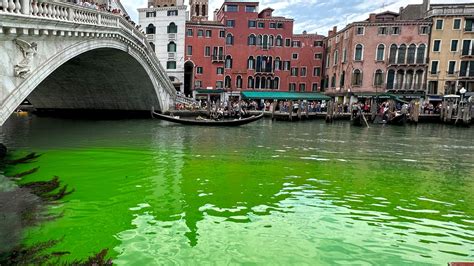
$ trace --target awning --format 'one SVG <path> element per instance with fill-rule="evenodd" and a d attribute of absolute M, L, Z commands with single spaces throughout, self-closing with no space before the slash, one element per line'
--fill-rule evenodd
<path fill-rule="evenodd" d="M 243 99 L 258 99 L 281 100 L 330 100 L 331 97 L 324 95 L 320 93 L 304 92 L 291 92 L 269 91 L 245 91 L 241 93 Z"/>
<path fill-rule="evenodd" d="M 198 94 L 219 94 L 224 92 L 224 90 L 222 89 L 198 89 L 194 91 Z"/>

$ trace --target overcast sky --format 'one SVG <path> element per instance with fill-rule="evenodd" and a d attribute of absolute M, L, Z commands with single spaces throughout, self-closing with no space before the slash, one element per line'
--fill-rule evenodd
<path fill-rule="evenodd" d="M 327 31 L 336 25 L 340 29 L 350 22 L 367 19 L 369 13 L 379 12 L 388 10 L 397 12 L 401 6 L 405 6 L 409 4 L 420 4 L 423 0 L 260 0 L 260 10 L 269 7 L 274 9 L 274 15 L 279 16 L 284 16 L 295 20 L 294 33 L 301 33 L 304 29 L 309 33 L 318 33 L 323 35 L 327 35 Z M 121 0 L 127 11 L 134 20 L 138 22 L 137 12 L 137 8 L 147 7 L 147 0 Z M 212 20 L 212 12 L 221 6 L 224 0 L 209 0 L 210 5 L 209 10 L 209 16 Z M 474 0 L 432 0 L 431 3 L 468 3 Z M 185 0 L 186 5 L 189 1 Z"/>

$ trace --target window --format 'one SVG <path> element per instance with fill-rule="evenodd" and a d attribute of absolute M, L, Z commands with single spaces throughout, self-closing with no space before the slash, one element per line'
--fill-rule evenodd
<path fill-rule="evenodd" d="M 212 31 L 210 30 L 206 30 L 205 33 L 205 37 L 209 38 L 212 37 Z"/>
<path fill-rule="evenodd" d="M 234 41 L 234 38 L 232 34 L 228 33 L 226 39 L 226 44 L 229 45 L 233 45 Z"/>
<path fill-rule="evenodd" d="M 216 74 L 220 75 L 224 74 L 224 68 L 222 67 L 218 67 L 216 70 Z"/>
<path fill-rule="evenodd" d="M 254 20 L 249 20 L 248 23 L 248 27 L 251 28 L 255 28 L 256 26 L 256 21 Z"/>
<path fill-rule="evenodd" d="M 378 35 L 387 35 L 388 31 L 387 32 L 387 27 L 378 27 Z"/>
<path fill-rule="evenodd" d="M 398 48 L 396 44 L 392 44 L 390 47 L 389 60 L 389 64 L 395 64 L 396 60 L 396 57 Z"/>
<path fill-rule="evenodd" d="M 322 58 L 322 53 L 315 53 L 314 55 L 314 59 L 319 60 L 323 59 Z"/>
<path fill-rule="evenodd" d="M 451 40 L 451 46 L 450 51 L 452 52 L 456 52 L 458 49 L 458 40 Z"/>
<path fill-rule="evenodd" d="M 290 83 L 289 86 L 289 91 L 293 91 L 292 92 L 296 91 L 296 83 Z"/>
<path fill-rule="evenodd" d="M 225 31 L 219 31 L 219 37 L 221 38 L 225 38 Z"/>
<path fill-rule="evenodd" d="M 306 77 L 307 73 L 307 68 L 305 67 L 301 67 L 300 72 L 300 76 L 305 77 Z"/>
<path fill-rule="evenodd" d="M 424 64 L 425 62 L 425 53 L 426 45 L 422 44 L 418 46 L 416 58 L 416 63 L 419 64 Z"/>
<path fill-rule="evenodd" d="M 462 55 L 465 56 L 469 56 L 469 55 L 473 56 L 474 54 L 474 39 L 472 40 L 463 40 Z"/>
<path fill-rule="evenodd" d="M 345 47 L 343 50 L 343 52 L 342 63 L 346 63 L 347 59 L 347 51 Z"/>
<path fill-rule="evenodd" d="M 251 76 L 249 76 L 248 79 L 247 87 L 253 89 L 254 87 L 254 78 Z"/>
<path fill-rule="evenodd" d="M 300 83 L 299 86 L 299 91 L 301 92 L 305 92 L 306 90 L 306 84 L 304 83 Z"/>
<path fill-rule="evenodd" d="M 176 61 L 167 61 L 167 69 L 176 69 Z"/>
<path fill-rule="evenodd" d="M 234 26 L 235 28 L 235 20 L 227 20 L 226 22 L 226 26 L 229 27 L 233 28 Z"/>
<path fill-rule="evenodd" d="M 198 88 L 202 88 L 202 81 L 198 80 L 196 80 L 195 83 L 195 87 Z"/>
<path fill-rule="evenodd" d="M 223 81 L 216 81 L 216 88 L 223 88 Z"/>
<path fill-rule="evenodd" d="M 449 75 L 453 75 L 455 73 L 455 69 L 456 61 L 449 61 L 448 66 L 448 73 Z"/>
<path fill-rule="evenodd" d="M 444 20 L 442 19 L 437 19 L 435 25 L 435 29 L 438 30 L 442 30 L 443 28 L 443 24 Z"/>
<path fill-rule="evenodd" d="M 152 12 L 146 12 L 146 17 L 156 17 L 156 12 L 154 11 Z"/>
<path fill-rule="evenodd" d="M 363 46 L 361 44 L 357 44 L 355 48 L 355 61 L 361 61 L 363 57 Z"/>
<path fill-rule="evenodd" d="M 316 47 L 322 47 L 323 43 L 322 41 L 314 41 L 314 42 L 313 46 Z"/>
<path fill-rule="evenodd" d="M 171 22 L 168 26 L 167 29 L 167 33 L 177 33 L 177 27 L 175 23 Z"/>
<path fill-rule="evenodd" d="M 362 73 L 359 69 L 355 69 L 357 70 L 354 70 L 352 80 L 352 85 L 355 86 L 361 86 L 362 84 Z"/>
<path fill-rule="evenodd" d="M 277 24 L 277 28 L 280 29 L 281 29 L 285 26 L 282 25 L 285 25 L 281 22 L 278 22 Z"/>
<path fill-rule="evenodd" d="M 186 34 L 188 36 L 193 36 L 193 29 L 189 29 L 191 28 L 187 29 Z"/>
<path fill-rule="evenodd" d="M 464 77 L 474 77 L 474 61 L 461 61 L 460 69 L 459 74 L 459 76 Z"/>
<path fill-rule="evenodd" d="M 398 53 L 397 64 L 403 64 L 405 63 L 406 55 L 406 46 L 407 45 L 404 44 L 400 45 L 398 49 Z"/>
<path fill-rule="evenodd" d="M 419 30 L 419 34 L 422 35 L 430 34 L 429 33 L 429 27 L 427 26 L 420 26 Z"/>
<path fill-rule="evenodd" d="M 255 35 L 251 34 L 250 36 L 249 34 L 248 41 L 248 45 L 256 45 L 256 39 Z"/>
<path fill-rule="evenodd" d="M 167 16 L 178 16 L 178 10 L 168 10 L 167 12 Z"/>
<path fill-rule="evenodd" d="M 224 82 L 225 80 L 224 84 L 225 82 L 224 86 L 225 84 L 225 88 L 231 88 L 231 78 L 230 76 L 226 76 Z"/>
<path fill-rule="evenodd" d="M 238 6 L 236 5 L 226 5 L 226 11 L 229 12 L 238 12 Z"/>
<path fill-rule="evenodd" d="M 333 64 L 336 65 L 337 65 L 338 61 L 338 51 L 337 49 L 334 53 L 334 60 Z"/>
<path fill-rule="evenodd" d="M 342 71 L 341 75 L 340 73 L 340 80 L 339 85 L 340 87 L 344 87 L 345 75 L 345 71 Z"/>
<path fill-rule="evenodd" d="M 320 67 L 314 67 L 313 70 L 313 76 L 315 77 L 319 77 L 321 75 L 321 71 Z"/>
<path fill-rule="evenodd" d="M 285 39 L 285 45 L 286 47 L 290 47 L 291 45 L 291 39 Z"/>
<path fill-rule="evenodd" d="M 269 23 L 269 28 L 274 29 L 276 28 L 276 23 L 272 22 L 274 23 Z"/>
<path fill-rule="evenodd" d="M 187 48 L 186 52 L 187 50 L 186 54 L 188 55 L 192 55 L 192 47 L 193 46 L 189 45 L 188 44 Z"/>
<path fill-rule="evenodd" d="M 377 48 L 376 56 L 376 60 L 379 61 L 383 61 L 384 59 L 384 51 L 385 47 L 384 44 L 379 44 Z"/>
<path fill-rule="evenodd" d="M 356 30 L 356 35 L 364 35 L 364 27 L 357 27 Z"/>
<path fill-rule="evenodd" d="M 258 28 L 265 28 L 265 22 L 258 22 Z"/>
<path fill-rule="evenodd" d="M 199 31 L 198 29 L 197 36 L 199 37 L 203 37 L 204 33 L 204 31 L 200 29 Z"/>
<path fill-rule="evenodd" d="M 255 60 L 253 56 L 251 56 L 248 58 L 247 67 L 250 70 L 254 70 L 255 68 Z"/>
<path fill-rule="evenodd" d="M 291 76 L 298 76 L 298 68 L 296 67 L 292 67 L 291 70 Z"/>
<path fill-rule="evenodd" d="M 232 57 L 229 55 L 227 55 L 225 61 L 225 68 L 229 68 L 228 69 L 232 68 Z"/>
<path fill-rule="evenodd" d="M 433 43 L 433 52 L 440 52 L 441 48 L 441 40 L 434 40 Z"/>
<path fill-rule="evenodd" d="M 171 43 L 168 43 L 167 47 L 167 51 L 170 52 L 176 52 L 176 44 L 173 42 L 169 42 Z"/>
<path fill-rule="evenodd" d="M 153 24 L 149 24 L 146 28 L 146 34 L 155 34 L 156 30 L 155 26 Z"/>
<path fill-rule="evenodd" d="M 275 77 L 274 81 L 273 82 L 273 89 L 274 89 L 278 90 L 279 88 L 279 81 L 280 81 L 279 77 Z"/>
<path fill-rule="evenodd" d="M 434 75 L 438 73 L 438 67 L 439 61 L 432 61 L 431 64 L 430 74 L 434 74 Z"/>
<path fill-rule="evenodd" d="M 207 57 L 210 57 L 211 55 L 211 47 L 207 46 L 205 48 L 205 53 L 203 54 Z"/>
<path fill-rule="evenodd" d="M 239 74 L 239 76 L 237 76 L 236 81 L 236 88 L 242 88 L 242 78 Z"/>
<path fill-rule="evenodd" d="M 330 53 L 326 54 L 326 68 L 329 68 L 330 66 L 330 54 L 328 54 Z"/>
<path fill-rule="evenodd" d="M 332 88 L 336 87 L 336 74 L 334 74 L 331 78 L 331 87 L 334 87 Z"/>
<path fill-rule="evenodd" d="M 374 78 L 374 86 L 376 86 L 377 87 L 382 85 L 383 83 L 383 71 L 379 69 L 375 71 Z"/>
<path fill-rule="evenodd" d="M 256 12 L 256 6 L 246 6 L 245 8 L 245 12 Z"/>
<path fill-rule="evenodd" d="M 274 66 L 274 71 L 277 70 L 281 70 L 282 68 L 281 60 L 280 57 L 276 57 L 275 59 Z"/>
<path fill-rule="evenodd" d="M 474 20 L 473 18 L 466 18 L 465 21 L 465 31 L 469 32 L 473 32 L 473 28 Z"/>
<path fill-rule="evenodd" d="M 293 53 L 292 56 L 293 61 L 294 60 L 298 59 L 298 54 L 297 53 Z"/>
<path fill-rule="evenodd" d="M 391 27 L 391 34 L 394 35 L 399 35 L 400 33 L 400 27 Z"/>
<path fill-rule="evenodd" d="M 283 70 L 285 71 L 289 71 L 291 66 L 291 62 L 289 61 L 284 61 L 283 64 Z"/>
<path fill-rule="evenodd" d="M 199 74 L 203 74 L 203 67 L 196 67 L 196 73 Z"/>
<path fill-rule="evenodd" d="M 315 92 L 318 90 L 318 83 L 312 83 L 312 91 Z"/>
<path fill-rule="evenodd" d="M 461 19 L 454 19 L 453 22 L 453 29 L 455 30 L 459 30 L 461 27 Z"/>
<path fill-rule="evenodd" d="M 417 49 L 415 44 L 411 44 L 408 48 L 407 60 L 407 64 L 414 64 L 415 62 L 416 49 Z"/>
<path fill-rule="evenodd" d="M 301 47 L 301 42 L 299 41 L 292 41 L 292 47 Z"/>
<path fill-rule="evenodd" d="M 281 36 L 279 35 L 276 37 L 275 46 L 279 47 L 283 46 L 283 40 Z"/>

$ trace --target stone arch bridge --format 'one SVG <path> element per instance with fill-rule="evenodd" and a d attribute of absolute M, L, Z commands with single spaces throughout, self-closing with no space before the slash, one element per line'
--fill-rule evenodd
<path fill-rule="evenodd" d="M 176 91 L 143 34 L 122 16 L 65 3 L 24 0 L 0 0 L 0 127 L 26 98 L 37 108 L 52 109 L 107 110 L 149 110 L 153 107 L 157 110 L 166 111 L 176 101 Z"/>

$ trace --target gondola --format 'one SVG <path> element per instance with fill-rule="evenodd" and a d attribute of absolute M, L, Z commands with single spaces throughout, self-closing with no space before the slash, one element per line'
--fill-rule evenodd
<path fill-rule="evenodd" d="M 394 125 L 405 125 L 407 120 L 407 115 L 405 114 L 399 114 L 395 116 L 386 122 L 389 124 Z"/>
<path fill-rule="evenodd" d="M 152 111 L 152 116 L 155 118 L 161 119 L 166 121 L 178 123 L 188 125 L 214 126 L 238 126 L 250 123 L 258 120 L 262 118 L 264 114 L 262 113 L 258 115 L 245 118 L 229 120 L 223 119 L 225 120 L 214 120 L 208 119 L 198 120 L 184 119 L 177 117 L 170 116 L 162 114 Z"/>
<path fill-rule="evenodd" d="M 364 126 L 365 124 L 363 116 L 364 115 L 360 112 L 355 113 L 357 114 L 352 113 L 352 125 L 357 126 Z"/>

